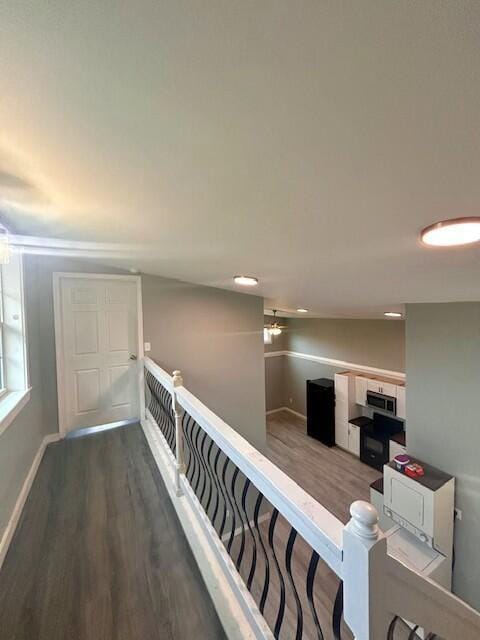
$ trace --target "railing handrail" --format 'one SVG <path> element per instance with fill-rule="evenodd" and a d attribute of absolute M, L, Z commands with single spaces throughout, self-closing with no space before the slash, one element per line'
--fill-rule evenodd
<path fill-rule="evenodd" d="M 394 557 L 387 555 L 387 569 L 392 579 L 389 582 L 389 586 L 387 602 L 391 611 L 401 617 L 414 620 L 416 624 L 438 634 L 438 637 L 457 638 L 464 640 L 477 640 L 480 632 L 480 613 L 474 609 L 461 599 L 428 577 L 423 576 Z M 426 600 L 429 606 L 425 607 Z"/>
<path fill-rule="evenodd" d="M 298 532 L 341 579 L 342 576 L 342 549 L 343 523 L 305 491 L 294 481 L 269 460 L 243 437 L 183 386 L 175 387 L 176 400 L 212 439 L 217 445 L 280 513 L 293 525 Z M 173 378 L 150 358 L 144 357 L 145 366 L 167 388 L 173 391 Z"/>
<path fill-rule="evenodd" d="M 173 380 L 173 376 L 169 374 L 163 369 L 154 361 L 150 358 L 144 355 L 143 361 L 145 368 L 151 372 L 162 384 L 171 394 L 174 389 Z"/>

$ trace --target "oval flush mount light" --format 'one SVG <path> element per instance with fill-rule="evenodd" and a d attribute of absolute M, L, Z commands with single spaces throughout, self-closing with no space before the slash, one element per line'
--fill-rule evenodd
<path fill-rule="evenodd" d="M 384 312 L 384 316 L 392 318 L 401 318 L 403 313 L 391 311 L 386 311 L 388 312 Z"/>
<path fill-rule="evenodd" d="M 234 282 L 239 285 L 244 286 L 254 286 L 258 284 L 258 279 L 254 277 L 241 275 L 238 275 L 234 276 Z"/>
<path fill-rule="evenodd" d="M 309 310 L 305 308 L 297 308 L 297 310 L 295 310 L 299 313 L 308 313 Z"/>
<path fill-rule="evenodd" d="M 421 240 L 426 246 L 447 247 L 460 246 L 474 243 L 480 241 L 480 217 L 464 217 L 462 218 L 452 219 L 438 222 L 429 226 L 422 230 L 421 235 Z"/>

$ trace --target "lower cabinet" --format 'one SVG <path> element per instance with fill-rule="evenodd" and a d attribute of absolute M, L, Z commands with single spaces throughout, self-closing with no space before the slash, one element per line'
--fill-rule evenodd
<path fill-rule="evenodd" d="M 358 458 L 360 455 L 360 428 L 356 426 L 349 423 L 348 428 L 348 451 L 357 456 Z"/>

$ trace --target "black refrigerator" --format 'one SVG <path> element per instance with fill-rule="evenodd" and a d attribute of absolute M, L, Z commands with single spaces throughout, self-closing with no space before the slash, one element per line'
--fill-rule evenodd
<path fill-rule="evenodd" d="M 311 380 L 307 380 L 307 434 L 330 447 L 335 445 L 335 400 L 334 381 L 326 378 Z"/>

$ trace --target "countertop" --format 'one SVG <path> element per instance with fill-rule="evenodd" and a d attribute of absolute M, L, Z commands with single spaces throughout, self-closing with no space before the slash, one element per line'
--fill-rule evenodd
<path fill-rule="evenodd" d="M 373 424 L 373 420 L 365 416 L 359 416 L 359 417 L 349 420 L 349 423 L 360 428 L 363 428 L 371 426 Z"/>

